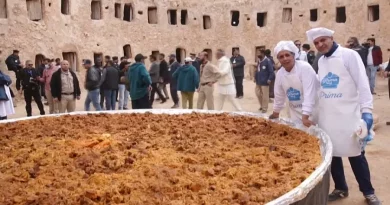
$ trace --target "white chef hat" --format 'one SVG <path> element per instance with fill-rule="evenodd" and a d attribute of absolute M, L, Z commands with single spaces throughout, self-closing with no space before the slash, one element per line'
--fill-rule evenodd
<path fill-rule="evenodd" d="M 276 46 L 274 49 L 274 54 L 277 56 L 279 53 L 280 52 L 284 50 L 289 51 L 295 54 L 295 59 L 298 58 L 299 54 L 299 50 L 296 45 L 295 45 L 293 41 L 280 41 Z"/>
<path fill-rule="evenodd" d="M 316 38 L 321 37 L 332 37 L 334 33 L 334 31 L 323 27 L 318 27 L 320 28 L 314 28 L 307 31 L 306 34 L 308 38 L 309 42 L 313 42 Z"/>

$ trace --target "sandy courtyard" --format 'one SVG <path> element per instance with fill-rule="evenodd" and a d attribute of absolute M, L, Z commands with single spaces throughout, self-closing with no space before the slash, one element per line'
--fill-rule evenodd
<path fill-rule="evenodd" d="M 387 88 L 387 80 L 378 77 L 376 90 L 377 94 L 374 98 L 375 107 L 374 112 L 380 117 L 380 124 L 376 132 L 375 140 L 369 144 L 366 151 L 366 155 L 369 162 L 371 173 L 372 182 L 378 196 L 384 204 L 388 204 L 390 201 L 390 195 L 387 191 L 390 186 L 390 179 L 388 174 L 390 167 L 390 150 L 388 146 L 390 145 L 390 136 L 385 133 L 390 133 L 390 126 L 386 126 L 386 121 L 390 121 L 390 117 L 389 100 Z M 347 159 L 344 159 L 345 169 L 350 191 L 350 197 L 339 202 L 331 203 L 333 205 L 342 205 L 347 204 L 362 205 L 366 204 L 362 195 L 359 191 L 359 189 Z M 244 93 L 245 97 L 239 101 L 245 111 L 258 112 L 259 104 L 255 95 L 255 86 L 253 82 L 245 79 L 244 84 Z M 15 115 L 8 117 L 11 118 L 25 117 L 26 116 L 24 100 L 20 100 L 17 104 Z M 81 111 L 83 110 L 86 91 L 82 91 L 82 95 L 81 100 L 77 102 L 76 110 Z M 166 104 L 160 104 L 157 100 L 154 105 L 154 108 L 170 108 L 173 104 L 170 99 Z M 229 111 L 233 111 L 234 109 L 231 104 L 225 102 L 224 110 Z M 39 113 L 35 104 L 33 102 L 33 115 L 38 115 Z M 272 104 L 270 104 L 268 113 L 272 113 Z M 196 105 L 197 96 L 195 95 L 194 105 Z M 48 114 L 48 106 L 45 106 L 46 111 Z M 285 116 L 284 111 L 281 117 Z M 215 103 L 219 103 L 216 99 Z M 333 184 L 330 188 L 333 189 Z"/>

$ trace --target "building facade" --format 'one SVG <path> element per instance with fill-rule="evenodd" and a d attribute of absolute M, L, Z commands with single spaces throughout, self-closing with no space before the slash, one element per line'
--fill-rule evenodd
<path fill-rule="evenodd" d="M 383 52 L 384 60 L 388 59 L 390 52 L 390 26 L 385 26 L 390 22 L 389 0 L 356 0 L 352 1 L 338 0 L 238 0 L 234 1 L 218 0 L 106 0 L 0 0 L 0 59 L 4 60 L 15 49 L 19 50 L 22 62 L 28 59 L 33 60 L 38 64 L 43 57 L 67 59 L 76 70 L 81 70 L 81 63 L 83 59 L 93 59 L 99 56 L 123 56 L 134 57 L 138 52 L 147 55 L 162 53 L 168 54 L 175 53 L 181 61 L 191 53 L 198 53 L 205 49 L 213 56 L 211 61 L 215 62 L 214 51 L 222 47 L 230 57 L 233 48 L 239 48 L 241 54 L 245 57 L 248 65 L 255 62 L 256 49 L 268 48 L 272 49 L 279 40 L 299 40 L 303 43 L 307 43 L 305 31 L 311 28 L 322 26 L 335 30 L 335 40 L 344 46 L 349 36 L 355 36 L 361 41 L 371 37 L 376 38 L 377 45 L 381 46 Z"/>

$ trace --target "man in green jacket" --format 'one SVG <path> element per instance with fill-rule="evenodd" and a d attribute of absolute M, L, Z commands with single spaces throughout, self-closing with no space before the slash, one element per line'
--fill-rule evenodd
<path fill-rule="evenodd" d="M 193 109 L 193 97 L 196 89 L 198 88 L 199 84 L 199 77 L 198 73 L 196 69 L 192 64 L 193 60 L 189 57 L 186 57 L 184 61 L 185 61 L 185 64 L 174 72 L 173 76 L 177 81 L 177 90 L 181 91 L 182 101 L 182 107 L 183 109 L 187 109 L 187 101 L 189 105 L 188 107 L 189 109 Z"/>
<path fill-rule="evenodd" d="M 148 57 L 146 57 L 141 54 L 137 54 L 135 57 L 135 63 L 130 66 L 127 76 L 129 80 L 130 86 L 130 95 L 132 103 L 132 109 L 149 109 L 151 108 L 149 100 L 149 92 L 151 89 L 151 84 L 152 84 L 150 76 L 144 65 L 144 60 Z"/>

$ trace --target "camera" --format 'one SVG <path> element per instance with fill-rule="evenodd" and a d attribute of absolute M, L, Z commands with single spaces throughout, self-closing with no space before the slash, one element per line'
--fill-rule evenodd
<path fill-rule="evenodd" d="M 34 86 L 38 86 L 39 84 L 37 80 L 31 77 L 30 76 L 29 83 Z"/>

